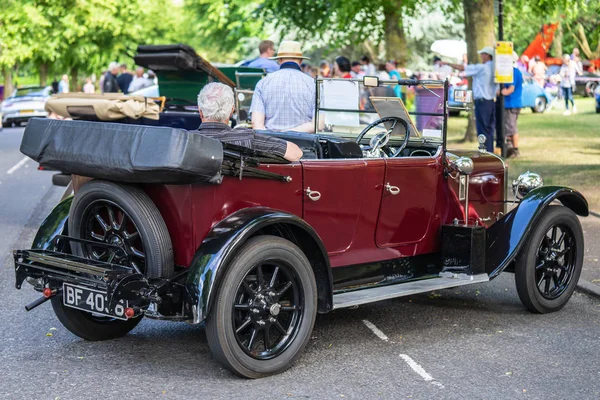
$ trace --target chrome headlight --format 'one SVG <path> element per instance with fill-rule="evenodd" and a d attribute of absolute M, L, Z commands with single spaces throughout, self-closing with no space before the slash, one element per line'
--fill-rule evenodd
<path fill-rule="evenodd" d="M 543 181 L 540 175 L 532 172 L 527 171 L 514 180 L 512 184 L 514 194 L 517 199 L 521 199 L 525 197 L 530 191 L 539 187 L 543 186 Z"/>

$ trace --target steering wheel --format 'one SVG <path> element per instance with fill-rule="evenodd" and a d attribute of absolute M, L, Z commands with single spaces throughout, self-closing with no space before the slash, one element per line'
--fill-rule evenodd
<path fill-rule="evenodd" d="M 380 133 L 374 136 L 370 141 L 369 146 L 361 145 L 362 151 L 369 151 L 373 152 L 381 149 L 388 157 L 397 157 L 406 147 L 410 138 L 408 125 L 406 121 L 401 118 L 393 116 L 389 116 L 377 120 L 368 125 L 358 136 L 355 140 L 359 145 L 366 134 L 375 127 L 385 122 L 393 122 L 391 128 L 385 132 Z M 388 145 L 391 133 L 392 133 L 397 123 L 399 123 L 404 127 L 405 133 L 405 137 L 401 145 L 396 151 L 392 151 Z"/>

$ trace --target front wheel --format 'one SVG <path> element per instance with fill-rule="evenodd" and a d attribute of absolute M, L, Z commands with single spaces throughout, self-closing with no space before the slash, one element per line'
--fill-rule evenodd
<path fill-rule="evenodd" d="M 532 107 L 532 111 L 535 113 L 543 113 L 545 110 L 547 105 L 547 101 L 545 97 L 540 96 L 535 99 L 534 107 Z"/>
<path fill-rule="evenodd" d="M 206 332 L 209 345 L 214 356 L 222 364 L 238 375 L 248 378 L 258 378 L 281 372 L 289 368 L 309 340 L 315 321 L 317 305 L 316 281 L 310 264 L 303 252 L 291 242 L 275 236 L 258 236 L 248 241 L 229 265 L 219 285 L 215 301 L 206 323 Z"/>
<path fill-rule="evenodd" d="M 563 206 L 550 206 L 544 210 L 542 216 L 532 231 L 528 240 L 518 256 L 515 268 L 515 277 L 518 294 L 522 302 L 530 311 L 538 313 L 547 313 L 560 310 L 570 298 L 580 277 L 582 267 L 584 248 L 583 232 L 579 220 L 573 211 Z"/>

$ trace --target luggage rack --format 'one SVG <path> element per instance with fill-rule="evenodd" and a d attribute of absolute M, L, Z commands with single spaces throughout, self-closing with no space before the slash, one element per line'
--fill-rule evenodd
<path fill-rule="evenodd" d="M 106 283 L 137 273 L 134 268 L 117 264 L 86 258 L 49 249 L 30 249 L 26 250 L 17 250 L 13 252 L 16 276 L 16 288 L 20 289 L 23 281 L 28 277 L 62 281 L 78 282 L 99 287 L 106 287 Z M 49 247 L 55 249 L 59 240 L 64 240 L 108 248 L 126 255 L 123 249 L 118 246 L 60 235 L 59 235 L 54 238 Z"/>

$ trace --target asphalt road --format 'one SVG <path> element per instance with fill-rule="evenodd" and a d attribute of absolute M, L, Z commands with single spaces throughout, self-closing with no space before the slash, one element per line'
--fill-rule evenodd
<path fill-rule="evenodd" d="M 50 186 L 51 173 L 36 170 L 32 161 L 13 169 L 24 157 L 17 151 L 23 129 L 5 129 L 0 135 L 0 317 L 0 399 L 121 399 L 125 398 L 204 399 L 510 399 L 600 399 L 600 301 L 577 292 L 562 311 L 547 316 L 528 313 L 519 302 L 512 275 L 505 273 L 491 283 L 392 300 L 335 312 L 318 317 L 312 339 L 296 365 L 283 374 L 255 381 L 240 379 L 219 367 L 210 355 L 203 327 L 184 324 L 145 320 L 125 338 L 108 342 L 85 342 L 62 328 L 48 303 L 27 314 L 22 306 L 38 297 L 26 284 L 21 292 L 14 289 L 14 275 L 10 257 L 10 249 L 28 247 L 37 227 L 60 197 L 62 190 Z"/>

